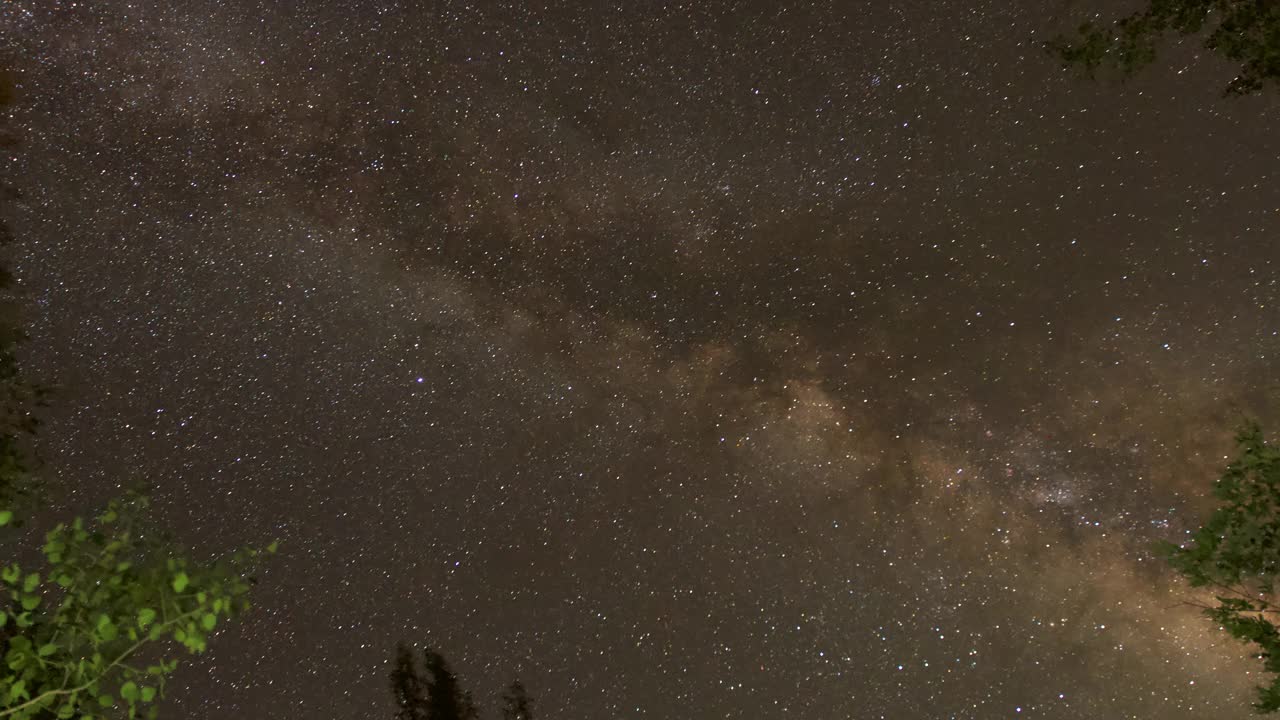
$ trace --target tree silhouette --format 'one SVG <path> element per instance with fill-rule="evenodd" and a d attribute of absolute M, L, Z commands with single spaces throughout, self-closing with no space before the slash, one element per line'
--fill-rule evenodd
<path fill-rule="evenodd" d="M 1263 661 L 1263 670 L 1271 675 L 1269 683 L 1257 688 L 1258 699 L 1253 708 L 1262 714 L 1280 711 L 1280 630 L 1272 619 L 1280 612 L 1280 603 L 1275 594 L 1276 581 L 1280 578 L 1280 448 L 1267 444 L 1257 423 L 1247 422 L 1236 435 L 1240 453 L 1217 482 L 1213 494 L 1223 503 L 1186 544 L 1159 543 L 1157 550 L 1193 587 L 1209 589 L 1219 604 L 1212 606 L 1191 602 L 1235 638 L 1257 646 L 1252 656 Z"/>
<path fill-rule="evenodd" d="M 461 717 L 465 720 L 478 720 L 479 712 L 470 690 L 463 693 L 461 705 Z"/>
<path fill-rule="evenodd" d="M 1202 34 L 1208 24 L 1213 22 L 1213 28 L 1205 35 L 1203 47 L 1241 65 L 1238 74 L 1225 88 L 1224 95 L 1240 95 L 1254 93 L 1267 83 L 1280 81 L 1280 0 L 1149 0 L 1146 8 L 1106 25 L 1087 22 L 1080 26 L 1073 38 L 1058 37 L 1046 43 L 1046 47 L 1063 61 L 1064 66 L 1081 68 L 1090 75 L 1101 65 L 1114 67 L 1127 77 L 1154 61 L 1157 55 L 1157 42 L 1172 32 L 1185 36 Z"/>
<path fill-rule="evenodd" d="M 502 706 L 501 711 L 503 720 L 532 720 L 532 701 L 523 685 L 519 680 L 514 680 L 502 697 Z"/>
<path fill-rule="evenodd" d="M 47 390 L 26 380 L 20 372 L 17 360 L 17 346 L 27 337 L 23 327 L 21 304 L 14 290 L 14 278 L 8 266 L 8 253 L 0 261 L 0 527 L 11 521 L 19 521 L 21 512 L 29 509 L 39 492 L 41 483 L 37 474 L 38 460 L 31 448 L 31 440 L 40 424 L 35 410 L 44 406 Z M 10 72 L 0 67 L 0 111 L 5 110 L 16 98 L 16 79 Z M 6 207 L 23 196 L 7 177 L 0 177 L 0 207 Z M 5 250 L 14 243 L 15 237 L 5 217 L 0 216 L 0 250 Z M 0 124 L 0 149 L 6 150 L 17 145 L 16 135 L 6 124 Z"/>
<path fill-rule="evenodd" d="M 14 297 L 0 292 L 0 555 L 5 559 L 0 578 L 0 704 L 0 720 L 44 720 L 48 718 L 155 717 L 166 679 L 178 665 L 178 645 L 192 655 L 203 653 L 213 631 L 249 607 L 247 600 L 258 550 L 247 549 L 215 563 L 195 563 L 147 524 L 149 499 L 133 492 L 111 503 L 95 518 L 76 517 L 45 532 L 43 547 L 33 545 L 34 535 L 11 532 L 32 510 L 33 500 L 48 500 L 34 475 L 35 462 L 26 442 L 38 427 L 33 411 L 42 395 L 21 376 L 14 351 L 23 335 Z M 0 108 L 12 100 L 14 91 L 11 75 L 0 71 Z M 7 290 L 12 278 L 0 260 L 0 291 Z M 12 233 L 0 218 L 0 246 L 12 241 Z M 0 195 L 13 198 L 17 193 L 0 177 Z M 13 136 L 0 126 L 0 146 L 12 145 Z"/>
<path fill-rule="evenodd" d="M 426 675 L 427 700 L 426 705 L 427 711 L 426 716 L 427 720 L 462 720 L 467 717 L 466 711 L 469 700 L 462 692 L 457 679 L 443 656 L 433 649 L 427 649 L 424 653 L 424 663 Z"/>
<path fill-rule="evenodd" d="M 402 642 L 397 645 L 390 675 L 390 685 L 397 707 L 396 720 L 478 720 L 481 714 L 471 692 L 463 690 L 457 677 L 442 654 L 433 649 L 426 649 L 423 654 L 423 674 L 419 673 L 415 665 L 413 648 Z M 516 679 L 501 697 L 501 713 L 503 720 L 532 720 L 532 701 L 522 684 Z"/>
<path fill-rule="evenodd" d="M 402 642 L 397 644 L 396 655 L 390 677 L 391 688 L 397 707 L 396 720 L 427 720 L 427 706 L 423 683 L 416 670 L 413 651 Z"/>

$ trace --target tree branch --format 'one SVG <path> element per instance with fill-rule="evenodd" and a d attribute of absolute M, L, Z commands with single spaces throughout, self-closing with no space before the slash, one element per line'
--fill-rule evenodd
<path fill-rule="evenodd" d="M 87 689 L 107 676 L 112 670 L 120 665 L 145 644 L 149 641 L 149 635 L 146 634 L 105 667 L 98 675 L 76 687 L 68 689 L 64 687 L 54 690 L 47 691 L 19 705 L 6 709 L 0 710 L 0 719 L 17 713 L 22 710 L 39 704 L 50 698 L 62 695 L 72 695 Z M 198 608 L 173 619 L 170 623 L 164 625 L 166 628 L 181 621 L 199 614 L 202 610 Z"/>

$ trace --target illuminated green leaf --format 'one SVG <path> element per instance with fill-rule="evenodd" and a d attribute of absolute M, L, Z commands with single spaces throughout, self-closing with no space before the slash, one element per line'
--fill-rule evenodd
<path fill-rule="evenodd" d="M 128 701 L 136 701 L 139 696 L 139 692 L 138 687 L 134 681 L 127 681 L 121 685 L 119 692 L 121 697 Z"/>

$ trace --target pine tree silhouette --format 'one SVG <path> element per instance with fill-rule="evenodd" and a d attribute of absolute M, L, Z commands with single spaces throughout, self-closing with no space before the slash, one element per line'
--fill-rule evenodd
<path fill-rule="evenodd" d="M 428 720 L 428 707 L 422 680 L 416 671 L 413 651 L 402 642 L 397 644 L 396 655 L 390 677 L 391 688 L 397 708 L 395 720 Z"/>
<path fill-rule="evenodd" d="M 461 717 L 465 720 L 479 720 L 479 712 L 470 690 L 463 693 L 461 705 Z"/>
<path fill-rule="evenodd" d="M 457 678 L 450 669 L 444 657 L 434 650 L 429 649 L 424 652 L 427 696 L 427 709 L 426 720 L 463 720 L 468 717 L 465 713 L 468 701 L 460 689 Z"/>
<path fill-rule="evenodd" d="M 502 720 L 532 720 L 533 716 L 531 708 L 533 701 L 529 697 L 525 688 L 519 680 L 514 680 L 502 697 Z"/>

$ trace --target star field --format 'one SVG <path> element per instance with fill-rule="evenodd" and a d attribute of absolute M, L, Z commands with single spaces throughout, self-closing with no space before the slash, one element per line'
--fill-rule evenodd
<path fill-rule="evenodd" d="M 397 639 L 439 647 L 490 714 L 493 695 L 519 675 L 546 718 L 1247 718 L 1258 666 L 1182 601 L 1189 595 L 1148 549 L 1198 526 L 1240 412 L 1277 418 L 1280 106 L 1274 97 L 1218 98 L 1229 69 L 1179 43 L 1135 80 L 1089 82 L 1061 72 L 1036 44 L 1106 3 L 772 3 L 132 2 L 106 4 L 17 0 L 0 6 L 0 39 L 20 84 L 11 175 L 26 197 L 8 213 L 21 243 L 17 271 L 32 308 L 26 366 L 57 389 L 41 436 L 52 484 L 80 512 L 141 481 L 178 535 L 208 554 L 279 536 L 283 547 L 255 589 L 256 608 L 176 675 L 162 717 L 389 718 L 388 668 Z"/>

